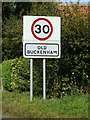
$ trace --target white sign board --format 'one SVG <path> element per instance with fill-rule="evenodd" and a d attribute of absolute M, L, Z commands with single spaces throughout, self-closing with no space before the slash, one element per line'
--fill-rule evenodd
<path fill-rule="evenodd" d="M 26 58 L 60 58 L 61 56 L 61 42 L 60 38 L 61 40 L 60 34 L 61 36 L 61 18 L 59 17 L 55 17 L 39 16 L 24 16 L 23 19 L 23 56 Z"/>

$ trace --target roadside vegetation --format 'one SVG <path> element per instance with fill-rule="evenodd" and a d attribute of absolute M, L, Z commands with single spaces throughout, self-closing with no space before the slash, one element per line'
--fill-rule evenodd
<path fill-rule="evenodd" d="M 88 108 L 89 102 L 88 97 L 90 97 L 87 93 L 87 95 L 79 95 L 81 96 L 76 95 L 68 96 L 64 96 L 64 97 L 59 99 L 55 98 L 43 100 L 42 98 L 38 97 L 34 97 L 32 102 L 30 102 L 30 97 L 29 92 L 19 93 L 15 93 L 11 92 L 3 91 L 2 98 L 3 102 L 2 103 L 3 116 L 7 116 L 9 118 L 88 118 Z"/>
<path fill-rule="evenodd" d="M 9 2 L 5 3 L 5 1 L 2 5 L 2 13 L 3 17 L 2 24 L 2 61 L 3 59 L 2 66 L 2 74 L 3 86 L 4 90 L 2 96 L 3 94 L 3 115 L 10 117 L 23 117 L 29 118 L 27 117 L 44 118 L 50 117 L 57 118 L 88 118 L 88 106 L 89 105 L 88 96 L 90 93 L 90 62 L 89 64 L 90 58 L 90 48 L 88 32 L 88 7 L 79 5 L 79 1 L 75 6 L 72 2 L 71 6 L 67 3 L 64 5 L 51 2 L 41 2 L 35 3 L 37 2 L 31 3 Z M 46 90 L 47 100 L 42 100 L 43 79 L 42 76 L 43 71 L 42 70 L 42 59 L 34 59 L 33 74 L 33 93 L 34 98 L 31 103 L 29 99 L 30 83 L 30 59 L 23 58 L 23 47 L 22 43 L 23 29 L 23 15 L 42 16 L 58 16 L 62 18 L 61 25 L 61 59 L 46 59 L 46 69 L 47 73 L 46 74 L 47 78 L 46 83 Z"/>

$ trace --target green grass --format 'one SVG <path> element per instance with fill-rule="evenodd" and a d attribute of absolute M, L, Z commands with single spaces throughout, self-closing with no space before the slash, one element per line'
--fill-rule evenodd
<path fill-rule="evenodd" d="M 2 110 L 3 116 L 5 116 L 13 118 L 88 118 L 88 106 L 89 102 L 88 99 L 88 95 L 82 96 L 66 96 L 60 99 L 48 99 L 44 100 L 37 97 L 38 98 L 33 98 L 33 100 L 34 101 L 30 102 L 30 97 L 28 92 L 22 93 L 15 93 L 11 92 L 3 91 L 2 96 Z"/>

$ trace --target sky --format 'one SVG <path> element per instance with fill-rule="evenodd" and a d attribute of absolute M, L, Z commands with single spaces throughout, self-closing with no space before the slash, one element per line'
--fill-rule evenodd
<path fill-rule="evenodd" d="M 90 0 L 80 0 L 80 3 L 88 3 Z M 56 0 L 57 1 L 66 2 L 70 2 L 70 0 Z M 71 0 L 73 2 L 77 2 L 79 0 Z"/>

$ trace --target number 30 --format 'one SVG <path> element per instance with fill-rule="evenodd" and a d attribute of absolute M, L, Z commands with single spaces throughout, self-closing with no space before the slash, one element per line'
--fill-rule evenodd
<path fill-rule="evenodd" d="M 44 25 L 42 29 L 42 30 L 46 35 L 49 31 L 49 26 L 48 25 Z M 38 29 L 34 31 L 37 33 L 41 33 L 41 25 L 38 24 L 34 26 Z M 47 26 L 47 32 L 45 29 Z"/>

